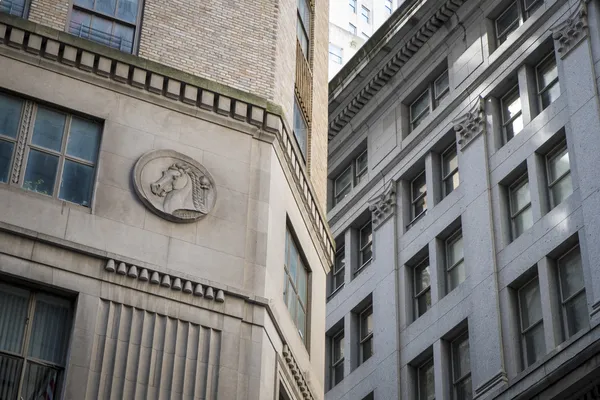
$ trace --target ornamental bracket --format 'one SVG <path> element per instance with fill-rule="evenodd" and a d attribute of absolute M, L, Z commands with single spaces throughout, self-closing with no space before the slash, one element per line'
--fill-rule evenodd
<path fill-rule="evenodd" d="M 464 114 L 452 121 L 455 130 L 460 136 L 458 143 L 463 151 L 473 140 L 481 134 L 486 132 L 486 128 L 484 115 L 483 98 L 478 97 L 473 106 Z"/>

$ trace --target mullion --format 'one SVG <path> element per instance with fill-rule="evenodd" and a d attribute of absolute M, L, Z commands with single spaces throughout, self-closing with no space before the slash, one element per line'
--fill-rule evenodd
<path fill-rule="evenodd" d="M 36 296 L 36 292 L 30 292 L 28 308 L 28 313 L 26 322 L 25 333 L 22 349 L 23 355 L 23 364 L 17 395 L 20 400 L 22 397 L 23 386 L 26 368 L 29 357 L 27 356 L 32 332 L 33 318 L 35 314 Z"/>
<path fill-rule="evenodd" d="M 540 95 L 548 90 L 558 82 L 558 77 L 556 77 L 549 83 L 544 87 L 540 89 L 538 87 L 539 91 L 538 94 Z"/>
<path fill-rule="evenodd" d="M 523 336 L 525 335 L 534 329 L 538 327 L 537 326 L 543 323 L 543 317 L 540 318 L 540 319 L 535 322 L 534 321 L 531 325 L 526 328 L 523 328 L 521 325 L 521 333 Z M 521 320 L 521 324 L 522 326 L 522 322 Z"/>
<path fill-rule="evenodd" d="M 548 184 L 551 189 L 558 183 L 562 180 L 568 175 L 570 175 L 570 170 L 566 171 L 552 182 Z"/>
<path fill-rule="evenodd" d="M 449 272 L 455 268 L 464 261 L 464 257 L 463 257 L 460 259 L 455 263 L 449 267 L 447 269 L 448 273 Z"/>
<path fill-rule="evenodd" d="M 584 286 L 572 295 L 567 298 L 562 300 L 561 303 L 564 306 L 568 303 L 572 301 L 575 297 L 579 296 L 581 293 L 585 291 L 585 286 Z M 561 298 L 563 297 L 562 288 L 561 289 Z"/>
<path fill-rule="evenodd" d="M 529 202 L 529 203 L 520 209 L 513 215 L 511 217 L 513 220 L 526 211 L 531 207 L 531 202 Z"/>

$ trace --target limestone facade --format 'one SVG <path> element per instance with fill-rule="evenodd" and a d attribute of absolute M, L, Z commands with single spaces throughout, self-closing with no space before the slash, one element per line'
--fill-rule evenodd
<path fill-rule="evenodd" d="M 597 397 L 600 378 L 600 270 L 599 266 L 600 188 L 597 173 L 600 162 L 600 119 L 598 87 L 600 54 L 600 2 L 548 0 L 538 2 L 482 1 L 451 1 L 404 2 L 385 28 L 374 34 L 370 48 L 352 59 L 330 84 L 329 219 L 337 245 L 336 260 L 328 281 L 326 399 L 585 399 Z"/>
<path fill-rule="evenodd" d="M 12 320 L 0 317 L 1 331 L 11 333 L 0 340 L 0 393 L 10 399 L 51 390 L 59 399 L 323 399 L 324 363 L 325 280 L 335 251 L 316 186 L 323 185 L 307 169 L 291 129 L 291 115 L 275 97 L 252 87 L 235 88 L 216 75 L 215 81 L 187 73 L 177 61 L 143 54 L 144 40 L 151 40 L 152 25 L 143 23 L 138 57 L 66 33 L 65 20 L 57 24 L 52 14 L 38 23 L 0 13 L 0 160 L 0 302 Z M 260 75 L 252 82 L 263 82 L 274 94 L 275 74 L 242 57 L 257 57 L 261 54 L 235 42 L 236 61 Z M 184 51 L 225 74 L 228 62 L 207 59 L 216 53 L 196 43 Z M 315 49 L 315 80 L 325 80 L 326 54 Z M 29 16 L 34 17 L 36 8 L 59 9 L 45 1 L 29 3 Z M 294 80 L 281 99 L 293 104 Z M 325 122 L 324 107 L 315 106 L 315 114 Z M 263 7 L 276 14 L 277 7 L 264 1 Z M 316 122 L 312 132 L 319 136 Z"/>

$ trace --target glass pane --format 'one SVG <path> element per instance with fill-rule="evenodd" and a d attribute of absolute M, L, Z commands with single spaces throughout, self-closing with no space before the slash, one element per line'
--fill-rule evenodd
<path fill-rule="evenodd" d="M 109 15 L 113 16 L 115 15 L 116 7 L 116 0 L 95 0 L 95 8 L 96 10 Z"/>
<path fill-rule="evenodd" d="M 360 155 L 356 160 L 356 173 L 358 177 L 360 175 L 366 171 L 368 163 L 368 155 L 366 151 Z"/>
<path fill-rule="evenodd" d="M 2 94 L 0 94 L 0 135 L 10 136 L 8 137 L 16 138 L 20 119 L 22 104 L 21 100 Z"/>
<path fill-rule="evenodd" d="M 91 26 L 91 34 L 90 39 L 99 43 L 109 46 L 115 47 L 116 43 L 112 34 L 113 27 L 113 23 L 107 19 L 101 18 L 97 16 L 93 16 Z"/>
<path fill-rule="evenodd" d="M 118 5 L 117 13 L 117 17 L 129 22 L 134 23 L 136 22 L 137 15 L 138 9 L 138 0 L 119 0 Z"/>
<path fill-rule="evenodd" d="M 565 176 L 552 187 L 552 195 L 553 205 L 555 206 L 559 204 L 573 193 L 572 180 L 570 174 Z"/>
<path fill-rule="evenodd" d="M 448 176 L 448 174 L 458 168 L 458 162 L 456 148 L 452 148 L 452 149 L 445 153 L 443 156 L 442 164 L 443 168 L 442 172 L 444 177 Z"/>
<path fill-rule="evenodd" d="M 94 168 L 92 167 L 67 160 L 65 160 L 63 173 L 60 187 L 59 198 L 74 203 L 89 207 L 93 184 L 94 176 Z"/>
<path fill-rule="evenodd" d="M 335 372 L 334 384 L 336 384 L 336 385 L 342 381 L 343 379 L 344 371 L 344 367 L 343 362 L 341 363 L 335 367 L 334 374 Z"/>
<path fill-rule="evenodd" d="M 426 197 L 424 196 L 413 204 L 413 213 L 412 218 L 416 218 L 418 216 L 426 210 L 427 210 Z"/>
<path fill-rule="evenodd" d="M 298 12 L 304 25 L 307 31 L 310 27 L 310 8 L 307 0 L 298 0 L 297 4 L 298 8 Z"/>
<path fill-rule="evenodd" d="M 424 194 L 426 194 L 426 177 L 424 173 L 423 173 L 412 182 L 412 199 L 414 200 L 420 196 Z"/>
<path fill-rule="evenodd" d="M 559 273 L 561 285 L 562 299 L 564 301 L 576 293 L 584 287 L 584 281 L 579 248 L 576 248 L 563 257 L 559 261 Z"/>
<path fill-rule="evenodd" d="M 59 152 L 61 151 L 62 139 L 64 131 L 66 117 L 65 114 L 61 113 L 41 107 L 38 107 L 32 139 L 32 144 Z"/>
<path fill-rule="evenodd" d="M 92 9 L 93 7 L 93 0 L 75 0 L 72 2 L 76 5 L 83 7 Z"/>
<path fill-rule="evenodd" d="M 431 292 L 432 291 L 428 290 L 426 292 L 420 295 L 417 299 L 417 317 L 419 317 L 425 313 L 426 311 L 430 309 L 431 305 Z"/>
<path fill-rule="evenodd" d="M 565 305 L 566 317 L 567 321 L 566 322 L 569 337 L 573 335 L 589 325 L 589 315 L 588 311 L 585 290 Z"/>
<path fill-rule="evenodd" d="M 517 87 L 513 88 L 502 100 L 503 122 L 505 123 L 518 114 L 521 113 L 521 105 L 519 92 Z"/>
<path fill-rule="evenodd" d="M 533 221 L 532 208 L 530 207 L 523 211 L 513 219 L 514 235 L 513 239 L 515 239 L 521 235 L 524 232 L 529 229 L 533 225 Z"/>
<path fill-rule="evenodd" d="M 71 21 L 69 25 L 69 33 L 79 37 L 86 38 L 90 38 L 91 32 L 91 15 L 77 10 L 72 10 Z M 90 6 L 91 9 L 91 3 Z"/>
<path fill-rule="evenodd" d="M 557 68 L 556 61 L 552 54 L 543 64 L 538 67 L 538 90 L 540 91 L 543 89 L 556 79 L 558 79 L 558 72 Z"/>
<path fill-rule="evenodd" d="M 449 194 L 455 189 L 459 186 L 460 179 L 459 178 L 459 172 L 457 171 L 445 180 L 445 195 Z"/>
<path fill-rule="evenodd" d="M 524 337 L 526 352 L 526 357 L 525 364 L 526 362 L 526 367 L 531 365 L 541 358 L 546 352 L 544 334 L 543 323 L 541 323 L 525 334 Z"/>
<path fill-rule="evenodd" d="M 308 129 L 306 123 L 302 114 L 302 110 L 296 100 L 294 103 L 294 127 L 293 131 L 298 143 L 298 145 L 303 155 L 306 155 L 306 148 Z"/>
<path fill-rule="evenodd" d="M 24 0 L 5 0 L 0 2 L 0 13 L 5 13 L 23 18 L 25 9 L 25 4 Z"/>
<path fill-rule="evenodd" d="M 344 336 L 345 335 L 341 334 L 337 336 L 336 336 L 334 340 L 333 361 L 335 362 L 339 360 L 343 357 L 344 357 Z"/>
<path fill-rule="evenodd" d="M 471 378 L 469 377 L 460 382 L 455 385 L 457 400 L 469 400 L 473 398 L 472 393 L 472 389 Z"/>
<path fill-rule="evenodd" d="M 423 263 L 415 268 L 415 294 L 419 293 L 424 289 L 430 286 L 430 278 L 429 263 Z"/>
<path fill-rule="evenodd" d="M 530 199 L 529 182 L 525 180 L 525 182 L 516 187 L 512 188 L 510 192 L 511 192 L 511 212 L 514 214 L 525 207 L 529 205 L 531 200 Z"/>
<path fill-rule="evenodd" d="M 449 286 L 448 290 L 451 291 L 462 283 L 466 278 L 466 270 L 464 262 L 462 262 L 456 266 L 451 270 L 449 272 Z"/>
<path fill-rule="evenodd" d="M 526 18 L 528 18 L 538 9 L 543 5 L 543 0 L 525 0 L 526 16 Z"/>
<path fill-rule="evenodd" d="M 5 355 L 0 354 L 0 399 L 12 400 L 16 400 L 18 392 L 22 366 L 22 360 Z"/>
<path fill-rule="evenodd" d="M 70 131 L 68 139 L 67 150 L 68 155 L 80 158 L 92 162 L 96 162 L 100 137 L 100 127 L 97 123 L 87 120 L 73 117 L 71 123 Z"/>
<path fill-rule="evenodd" d="M 339 196 L 342 192 L 345 189 L 350 186 L 351 188 L 352 184 L 352 169 L 348 168 L 342 172 L 335 180 L 334 186 L 336 196 Z"/>
<path fill-rule="evenodd" d="M 291 283 L 288 279 L 287 284 L 287 303 L 288 309 L 292 317 L 292 320 L 295 320 L 296 314 L 296 310 L 297 298 L 295 293 L 291 285 Z"/>
<path fill-rule="evenodd" d="M 542 312 L 539 287 L 539 283 L 536 277 L 536 279 L 532 281 L 519 290 L 519 299 L 521 318 L 521 329 L 525 330 L 542 319 Z"/>
<path fill-rule="evenodd" d="M 298 262 L 298 253 L 296 248 L 291 237 L 289 238 L 288 245 L 288 251 L 289 253 L 288 264 L 287 264 L 290 277 L 292 281 L 296 284 L 296 278 Z"/>
<path fill-rule="evenodd" d="M 410 112 L 411 122 L 413 122 L 413 129 L 417 124 L 415 123 L 418 117 L 422 118 L 421 113 L 424 116 L 428 115 L 429 111 L 429 105 L 430 101 L 429 96 L 429 90 L 427 90 L 410 106 Z"/>
<path fill-rule="evenodd" d="M 470 361 L 469 346 L 468 337 L 463 338 L 453 342 L 453 356 L 454 376 L 454 380 L 457 380 L 464 376 L 470 372 Z"/>
<path fill-rule="evenodd" d="M 448 255 L 448 263 L 447 268 L 449 268 L 455 264 L 460 260 L 464 258 L 463 249 L 463 239 L 461 235 L 458 236 L 448 241 L 447 249 Z"/>
<path fill-rule="evenodd" d="M 359 266 L 363 266 L 364 265 L 372 259 L 372 245 L 367 245 L 369 246 L 365 246 L 361 252 L 361 265 Z"/>
<path fill-rule="evenodd" d="M 521 115 L 520 115 L 508 124 L 505 126 L 506 138 L 507 141 L 510 140 L 516 135 L 522 131 L 524 125 L 523 124 L 523 120 Z"/>
<path fill-rule="evenodd" d="M 301 48 L 303 53 L 306 58 L 308 58 L 308 51 L 309 43 L 308 38 L 305 32 L 302 27 L 300 20 L 298 20 L 297 25 L 297 37 L 300 43 Z"/>
<path fill-rule="evenodd" d="M 302 304 L 306 306 L 308 304 L 307 299 L 308 292 L 307 285 L 308 274 L 301 262 L 300 265 L 298 269 L 298 290 L 300 298 Z"/>
<path fill-rule="evenodd" d="M 362 362 L 364 362 L 370 358 L 372 356 L 373 352 L 373 347 L 372 338 L 363 343 L 362 346 Z"/>
<path fill-rule="evenodd" d="M 333 290 L 337 289 L 338 288 L 343 284 L 344 284 L 344 275 L 345 269 L 342 268 L 342 269 L 337 272 L 333 277 Z"/>
<path fill-rule="evenodd" d="M 367 336 L 373 331 L 372 310 L 369 310 L 361 315 L 361 339 L 366 337 Z"/>
<path fill-rule="evenodd" d="M 121 51 L 128 53 L 133 53 L 134 27 L 126 26 L 115 22 L 113 34 L 115 38 L 111 46 L 117 48 Z"/>
<path fill-rule="evenodd" d="M 439 100 L 441 96 L 444 92 L 448 90 L 449 86 L 449 78 L 448 71 L 446 71 L 435 81 L 434 85 L 435 91 L 435 98 Z"/>
<path fill-rule="evenodd" d="M 551 157 L 548 162 L 548 166 L 549 178 L 550 182 L 552 182 L 570 170 L 569 154 L 566 148 L 563 148 L 556 154 Z"/>
<path fill-rule="evenodd" d="M 29 190 L 48 195 L 53 195 L 54 185 L 56 177 L 56 172 L 59 160 L 58 157 L 34 150 L 30 150 L 23 184 L 23 188 Z"/>
<path fill-rule="evenodd" d="M 518 26 L 519 16 L 518 10 L 516 1 L 510 5 L 502 15 L 496 19 L 496 28 L 498 37 L 505 35 L 509 32 L 513 30 Z"/>
<path fill-rule="evenodd" d="M 50 296 L 46 295 L 39 295 L 35 305 L 35 312 L 28 352 L 29 356 L 59 364 L 64 364 L 70 327 L 69 312 L 70 306 L 68 301 Z"/>
<path fill-rule="evenodd" d="M 434 372 L 433 359 L 426 364 L 419 368 L 419 374 L 418 378 L 419 382 L 419 400 L 431 400 L 435 398 L 435 391 Z"/>
<path fill-rule="evenodd" d="M 368 244 L 372 242 L 372 226 L 370 222 L 364 226 L 361 230 L 360 235 L 360 242 L 361 248 Z"/>
<path fill-rule="evenodd" d="M 10 174 L 10 167 L 14 145 L 14 144 L 6 141 L 0 140 L 0 182 L 8 182 L 9 172 Z"/>
<path fill-rule="evenodd" d="M 31 400 L 39 400 L 54 399 L 58 397 L 58 383 L 59 373 L 56 369 L 29 362 L 28 361 L 26 368 L 23 385 L 23 394 L 22 399 Z"/>
<path fill-rule="evenodd" d="M 298 330 L 302 338 L 305 339 L 306 337 L 306 315 L 304 311 L 300 306 L 301 305 L 297 305 L 297 320 L 296 322 Z"/>
<path fill-rule="evenodd" d="M 0 350 L 10 351 L 16 353 L 21 353 L 22 349 L 22 345 L 25 327 L 27 319 L 29 296 L 29 292 L 8 286 L 0 285 L 0 321 Z"/>
<path fill-rule="evenodd" d="M 553 102 L 560 96 L 560 86 L 557 82 L 545 90 L 541 95 L 542 104 L 542 108 L 544 109 Z"/>

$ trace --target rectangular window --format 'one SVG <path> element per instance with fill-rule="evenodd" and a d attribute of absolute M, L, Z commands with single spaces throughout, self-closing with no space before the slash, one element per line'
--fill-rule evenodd
<path fill-rule="evenodd" d="M 430 92 L 428 87 L 410 106 L 410 117 L 411 131 L 417 128 L 417 126 L 421 123 L 423 119 L 429 115 L 430 111 Z"/>
<path fill-rule="evenodd" d="M 62 389 L 72 315 L 71 303 L 65 299 L 40 292 L 27 290 L 19 287 L 0 284 L 0 333 L 0 387 L 4 398 L 11 399 L 58 398 Z"/>
<path fill-rule="evenodd" d="M 511 89 L 501 98 L 502 118 L 503 134 L 505 143 L 509 141 L 523 129 L 523 124 L 521 103 L 518 85 L 516 85 Z"/>
<path fill-rule="evenodd" d="M 101 133 L 101 124 L 90 120 L 12 97 L 0 93 L 0 182 L 8 182 L 12 164 L 24 165 L 24 175 L 18 183 L 25 189 L 84 206 L 90 207 Z M 15 145 L 19 135 L 28 135 L 26 157 L 22 159 L 13 156 Z M 28 121 L 21 121 L 21 111 L 24 106 L 31 107 L 33 111 L 32 125 L 28 126 Z"/>
<path fill-rule="evenodd" d="M 472 400 L 471 372 L 470 367 L 470 356 L 468 336 L 468 332 L 466 332 L 452 342 L 451 347 L 452 370 L 453 400 Z"/>
<path fill-rule="evenodd" d="M 445 247 L 446 258 L 447 280 L 447 292 L 449 293 L 462 283 L 466 278 L 466 271 L 464 261 L 463 240 L 462 235 L 462 231 L 460 230 L 454 233 L 446 240 Z"/>
<path fill-rule="evenodd" d="M 342 49 L 339 47 L 331 43 L 329 43 L 329 57 L 331 61 L 337 64 L 342 64 Z"/>
<path fill-rule="evenodd" d="M 449 79 L 448 70 L 446 70 L 435 80 L 433 85 L 434 91 L 434 108 L 438 107 L 440 103 L 449 93 Z"/>
<path fill-rule="evenodd" d="M 360 315 L 360 325 L 359 329 L 360 333 L 360 365 L 366 361 L 372 356 L 373 352 L 373 310 L 372 306 L 368 306 Z"/>
<path fill-rule="evenodd" d="M 572 194 L 573 191 L 572 180 L 570 172 L 570 164 L 566 141 L 563 141 L 559 144 L 547 154 L 546 158 L 547 174 L 548 188 L 550 195 L 550 199 L 551 207 L 553 208 L 559 204 Z"/>
<path fill-rule="evenodd" d="M 361 32 L 361 36 L 365 41 L 369 39 L 370 37 L 366 34 L 363 32 Z"/>
<path fill-rule="evenodd" d="M 356 272 L 358 272 L 370 263 L 372 259 L 372 224 L 369 220 L 360 230 L 360 265 Z"/>
<path fill-rule="evenodd" d="M 545 57 L 536 67 L 536 73 L 540 111 L 546 108 L 560 96 L 560 87 L 558 79 L 558 73 L 554 50 Z"/>
<path fill-rule="evenodd" d="M 362 180 L 366 178 L 368 170 L 368 154 L 366 149 L 361 154 L 351 161 L 350 165 L 342 171 L 343 172 L 334 179 L 334 194 L 333 205 L 337 204 L 351 192 L 352 188 L 359 184 Z"/>
<path fill-rule="evenodd" d="M 442 154 L 442 170 L 443 192 L 444 197 L 448 195 L 455 189 L 459 186 L 459 179 L 458 162 L 456 144 L 453 144 L 445 150 Z"/>
<path fill-rule="evenodd" d="M 353 14 L 356 14 L 357 4 L 357 0 L 349 0 L 349 5 L 350 9 Z"/>
<path fill-rule="evenodd" d="M 577 245 L 557 260 L 558 273 L 559 279 L 562 310 L 562 317 L 565 335 L 566 338 L 570 337 L 589 325 L 589 315 L 587 307 L 586 293 L 581 260 L 580 247 Z"/>
<path fill-rule="evenodd" d="M 508 5 L 495 20 L 495 25 L 496 37 L 498 45 L 502 44 L 508 37 L 512 33 L 521 25 L 539 8 L 543 5 L 543 0 L 517 0 Z"/>
<path fill-rule="evenodd" d="M 364 6 L 361 6 L 361 16 L 364 22 L 366 22 L 368 25 L 370 22 L 370 10 Z"/>
<path fill-rule="evenodd" d="M 308 297 L 308 285 L 309 273 L 301 257 L 294 239 L 288 229 L 286 234 L 285 273 L 285 277 L 283 297 L 292 318 L 304 343 L 307 344 Z"/>
<path fill-rule="evenodd" d="M 299 147 L 304 158 L 306 159 L 307 148 L 308 130 L 308 125 L 306 121 L 302 110 L 299 104 L 297 99 L 295 97 L 294 106 L 294 125 L 293 132 L 296 139 Z"/>
<path fill-rule="evenodd" d="M 409 106 L 410 120 L 410 130 L 415 130 L 419 124 L 430 114 L 432 110 L 438 107 L 442 100 L 448 96 L 449 92 L 449 79 L 448 70 L 445 70 L 431 82 L 429 82 L 427 89 L 419 95 L 415 101 Z"/>
<path fill-rule="evenodd" d="M 0 3 L 0 13 L 4 13 L 22 18 L 27 18 L 27 10 L 29 5 L 26 0 L 2 0 Z"/>
<path fill-rule="evenodd" d="M 417 387 L 418 385 L 418 400 L 435 400 L 435 386 L 434 363 L 433 358 L 430 358 L 418 368 L 417 378 L 418 380 Z"/>
<path fill-rule="evenodd" d="M 385 0 L 385 7 L 388 14 L 391 14 L 393 10 L 392 0 Z"/>
<path fill-rule="evenodd" d="M 336 252 L 332 275 L 332 288 L 331 292 L 333 293 L 343 285 L 345 280 L 345 246 L 342 244 L 337 250 Z"/>
<path fill-rule="evenodd" d="M 349 30 L 353 35 L 357 35 L 357 30 L 356 26 L 351 23 L 349 23 Z"/>
<path fill-rule="evenodd" d="M 526 368 L 534 363 L 542 357 L 546 352 L 540 295 L 539 282 L 537 276 L 518 290 L 519 313 L 520 319 L 521 346 L 523 367 Z"/>
<path fill-rule="evenodd" d="M 423 315 L 426 311 L 430 309 L 431 305 L 430 269 L 429 260 L 428 257 L 414 268 L 413 277 L 413 290 L 414 296 L 415 318 L 416 319 Z"/>
<path fill-rule="evenodd" d="M 309 59 L 310 38 L 311 16 L 311 9 L 308 0 L 297 0 L 297 37 L 300 43 L 303 53 L 307 60 Z"/>
<path fill-rule="evenodd" d="M 332 345 L 332 349 L 331 376 L 331 387 L 334 387 L 342 381 L 344 377 L 344 333 L 343 329 L 332 337 L 331 341 Z"/>
<path fill-rule="evenodd" d="M 411 183 L 411 225 L 413 224 L 426 214 L 427 210 L 426 194 L 427 194 L 426 180 L 425 171 L 422 171 Z"/>
<path fill-rule="evenodd" d="M 74 0 L 69 25 L 69 33 L 129 53 L 134 53 L 135 45 L 139 36 L 140 25 L 141 1 L 137 0 Z"/>
<path fill-rule="evenodd" d="M 509 192 L 510 214 L 512 233 L 512 239 L 514 240 L 533 225 L 533 219 L 528 178 L 526 173 L 509 187 Z"/>

